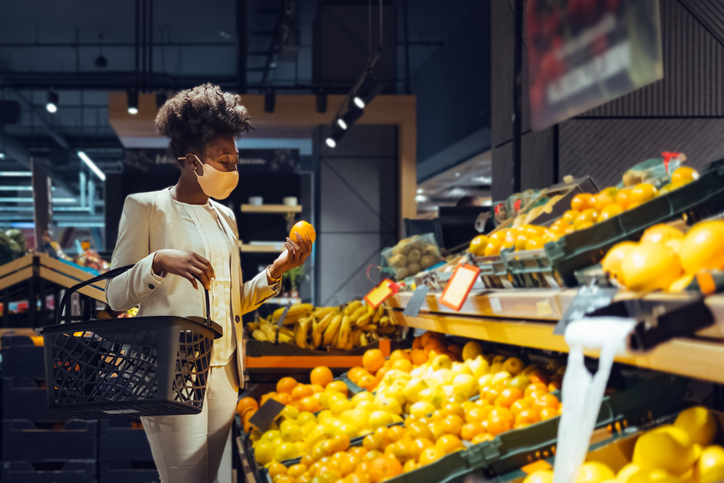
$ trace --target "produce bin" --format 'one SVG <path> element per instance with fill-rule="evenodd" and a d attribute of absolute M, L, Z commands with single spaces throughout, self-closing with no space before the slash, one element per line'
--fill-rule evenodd
<path fill-rule="evenodd" d="M 724 212 L 724 160 L 713 163 L 699 179 L 644 203 L 637 207 L 598 223 L 586 229 L 574 232 L 561 238 L 557 241 L 547 243 L 543 249 L 544 253 L 518 252 L 505 258 L 508 271 L 513 275 L 514 280 L 521 280 L 514 286 L 522 288 L 527 287 L 526 283 L 550 283 L 554 282 L 567 287 L 576 287 L 578 283 L 575 272 L 599 263 L 612 246 L 622 241 L 639 239 L 645 230 L 654 225 L 683 217 L 689 225 Z"/>

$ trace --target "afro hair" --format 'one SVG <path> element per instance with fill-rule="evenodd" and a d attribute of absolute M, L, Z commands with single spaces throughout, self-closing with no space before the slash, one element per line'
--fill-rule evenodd
<path fill-rule="evenodd" d="M 220 87 L 208 83 L 178 93 L 167 101 L 160 109 L 155 121 L 156 126 L 160 134 L 171 139 L 170 146 L 175 157 L 182 157 L 192 150 L 199 150 L 203 148 L 204 144 L 214 137 L 222 135 L 230 135 L 238 138 L 243 132 L 247 132 L 251 129 L 248 112 L 242 104 L 240 96 L 223 92 Z"/>

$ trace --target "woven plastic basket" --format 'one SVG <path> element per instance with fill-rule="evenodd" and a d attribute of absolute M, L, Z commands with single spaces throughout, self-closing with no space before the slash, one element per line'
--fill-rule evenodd
<path fill-rule="evenodd" d="M 222 336 L 222 327 L 210 320 L 208 291 L 206 291 L 206 319 L 199 317 L 159 316 L 60 323 L 64 308 L 70 321 L 69 297 L 82 287 L 117 276 L 131 268 L 127 266 L 116 269 L 72 287 L 66 292 L 59 307 L 56 325 L 45 327 L 39 330 L 43 337 L 49 408 L 76 419 L 121 418 L 136 418 L 144 416 L 194 414 L 201 413 L 214 339 Z"/>

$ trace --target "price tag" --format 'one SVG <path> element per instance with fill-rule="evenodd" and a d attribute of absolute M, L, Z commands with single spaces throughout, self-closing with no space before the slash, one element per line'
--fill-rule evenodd
<path fill-rule="evenodd" d="M 286 405 L 273 399 L 269 398 L 257 411 L 249 420 L 250 423 L 258 428 L 259 428 L 263 433 L 284 409 L 285 409 Z"/>
<path fill-rule="evenodd" d="M 423 285 L 416 288 L 409 300 L 407 304 L 403 313 L 405 316 L 416 317 L 419 313 L 426 299 L 426 297 L 430 290 L 430 287 L 426 285 Z"/>
<path fill-rule="evenodd" d="M 579 288 L 578 293 L 554 329 L 554 334 L 559 335 L 564 335 L 567 325 L 571 322 L 579 320 L 585 317 L 585 315 L 597 309 L 610 305 L 618 289 L 594 286 L 584 286 Z"/>
<path fill-rule="evenodd" d="M 277 328 L 275 340 L 275 345 L 279 345 L 279 336 L 280 330 L 283 326 L 283 323 L 292 305 L 291 301 L 285 308 L 280 317 L 277 323 Z"/>
<path fill-rule="evenodd" d="M 391 296 L 397 293 L 399 289 L 396 283 L 389 279 L 385 279 L 368 293 L 364 298 L 366 302 L 371 308 L 375 309 Z"/>
<path fill-rule="evenodd" d="M 458 266 L 453 273 L 440 299 L 440 303 L 455 311 L 459 311 L 463 305 L 480 273 L 480 269 L 476 266 L 467 264 L 463 264 Z"/>
<path fill-rule="evenodd" d="M 502 312 L 502 306 L 498 297 L 489 297 L 488 300 L 490 304 L 491 308 L 494 313 L 498 313 Z"/>

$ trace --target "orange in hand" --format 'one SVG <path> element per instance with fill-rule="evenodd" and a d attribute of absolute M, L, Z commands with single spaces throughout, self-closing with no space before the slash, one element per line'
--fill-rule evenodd
<path fill-rule="evenodd" d="M 305 235 L 307 235 L 312 243 L 314 243 L 316 239 L 316 231 L 312 225 L 305 221 L 300 221 L 295 224 L 290 232 L 289 236 L 293 241 L 298 242 L 295 233 L 297 233 L 301 236 L 304 241 Z"/>

